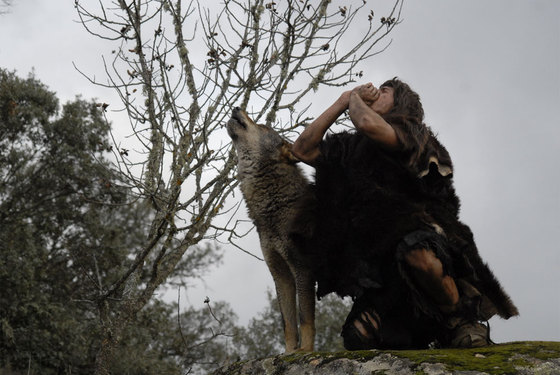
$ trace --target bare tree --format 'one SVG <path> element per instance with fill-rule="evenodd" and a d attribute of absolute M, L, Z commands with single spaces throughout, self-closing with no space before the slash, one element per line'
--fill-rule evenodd
<path fill-rule="evenodd" d="M 182 1 L 152 0 L 122 0 L 98 3 L 96 8 L 76 0 L 75 5 L 82 24 L 90 33 L 111 43 L 113 50 L 111 58 L 103 57 L 107 80 L 102 82 L 90 77 L 90 81 L 116 90 L 130 119 L 130 130 L 125 138 L 116 135 L 113 149 L 118 160 L 116 166 L 128 182 L 136 197 L 150 199 L 155 212 L 150 231 L 130 268 L 114 283 L 105 286 L 100 279 L 97 301 L 105 334 L 104 343 L 99 352 L 95 371 L 99 374 L 108 373 L 107 364 L 122 329 L 150 299 L 156 289 L 164 282 L 189 248 L 203 240 L 225 236 L 230 239 L 241 236 L 234 215 L 239 205 L 225 202 L 237 186 L 234 174 L 235 159 L 223 126 L 234 105 L 247 109 L 257 121 L 264 122 L 282 132 L 289 132 L 306 122 L 302 99 L 322 85 L 343 86 L 359 76 L 358 63 L 384 50 L 388 44 L 376 46 L 399 22 L 402 0 L 395 0 L 382 14 L 367 7 L 365 0 L 355 7 L 348 1 L 333 5 L 330 0 L 290 0 L 279 2 L 260 0 L 226 0 L 209 8 L 194 0 L 183 6 Z M 105 109 L 109 104 L 99 103 Z"/>

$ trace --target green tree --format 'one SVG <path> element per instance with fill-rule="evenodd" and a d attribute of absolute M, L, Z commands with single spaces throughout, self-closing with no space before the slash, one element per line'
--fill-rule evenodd
<path fill-rule="evenodd" d="M 340 351 L 345 350 L 343 344 L 341 334 L 343 324 L 352 306 L 352 301 L 348 298 L 342 299 L 334 294 L 329 294 L 321 299 L 317 304 L 316 331 L 317 329 L 316 344 L 317 351 Z"/>
<path fill-rule="evenodd" d="M 234 360 L 229 353 L 231 349 L 231 340 L 237 329 L 235 325 L 237 317 L 226 302 L 209 303 L 204 309 L 196 309 L 192 307 L 183 308 L 181 313 L 177 315 L 177 305 L 164 303 L 156 299 L 140 312 L 135 319 L 135 323 L 127 327 L 123 334 L 123 338 L 116 348 L 116 360 L 111 363 L 111 373 L 118 374 L 206 374 L 215 369 Z"/>
<path fill-rule="evenodd" d="M 64 106 L 60 115 L 56 97 L 32 77 L 22 81 L 12 73 L 0 70 L 0 248 L 2 255 L 0 266 L 2 333 L 1 357 L 5 366 L 33 369 L 36 365 L 47 371 L 74 367 L 83 362 L 85 356 L 82 333 L 87 327 L 80 326 L 78 318 L 68 319 L 77 310 L 83 308 L 70 301 L 82 295 L 88 283 L 81 282 L 94 276 L 91 265 L 100 254 L 85 240 L 97 241 L 80 235 L 94 215 L 102 215 L 109 221 L 104 234 L 109 236 L 113 226 L 120 230 L 123 220 L 107 211 L 97 202 L 120 204 L 124 195 L 118 190 L 106 187 L 112 180 L 110 173 L 93 158 L 104 148 L 108 129 L 95 106 L 79 99 Z M 74 249 L 92 249 L 82 253 L 70 250 L 66 244 L 72 245 Z M 110 253 L 116 250 L 108 246 L 103 249 Z"/>
<path fill-rule="evenodd" d="M 134 251 L 144 243 L 153 211 L 150 205 L 141 200 L 131 201 L 130 190 L 111 169 L 105 156 L 110 148 L 108 140 L 108 125 L 102 116 L 102 106 L 78 98 L 60 108 L 55 95 L 33 77 L 21 79 L 14 74 L 0 69 L 0 255 L 0 373 L 54 374 L 71 373 L 93 374 L 96 355 L 102 344 L 102 320 L 100 303 L 114 303 L 98 297 L 117 281 L 133 261 Z M 186 366 L 195 367 L 198 362 L 208 362 L 202 349 L 213 344 L 202 328 L 210 324 L 208 312 L 190 309 L 181 318 L 183 327 L 201 327 L 189 336 L 191 345 L 197 345 L 198 351 L 190 351 L 189 363 L 185 363 L 184 354 L 186 346 L 178 328 L 176 305 L 154 299 L 137 313 L 135 321 L 122 332 L 125 338 L 115 349 L 118 356 L 108 366 L 116 373 L 152 374 L 157 373 L 181 373 Z M 208 245 L 194 248 L 179 263 L 169 280 L 181 283 L 187 278 L 201 276 L 209 266 L 219 261 L 220 253 L 215 247 Z M 124 286 L 113 295 L 114 300 L 125 298 Z M 140 274 L 139 281 L 146 280 L 150 274 Z M 221 320 L 228 324 L 227 316 L 235 316 L 231 313 Z"/>

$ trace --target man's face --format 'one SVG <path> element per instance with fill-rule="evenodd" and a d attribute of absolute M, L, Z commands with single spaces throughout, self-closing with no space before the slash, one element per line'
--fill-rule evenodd
<path fill-rule="evenodd" d="M 382 115 L 387 113 L 393 108 L 394 102 L 394 92 L 393 88 L 384 86 L 378 89 L 380 94 L 378 98 L 370 107 L 377 113 Z"/>

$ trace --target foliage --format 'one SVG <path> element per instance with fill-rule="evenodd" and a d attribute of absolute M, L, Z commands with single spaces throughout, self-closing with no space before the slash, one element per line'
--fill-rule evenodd
<path fill-rule="evenodd" d="M 284 337 L 282 329 L 282 321 L 278 303 L 272 292 L 268 291 L 268 304 L 258 316 L 250 320 L 247 327 L 240 328 L 233 340 L 235 351 L 235 356 L 245 359 L 269 357 L 284 352 Z M 341 299 L 332 293 L 323 298 L 317 303 L 316 316 L 316 339 L 315 351 L 335 351 L 344 350 L 340 333 L 344 322 L 351 306 L 350 301 Z"/>
<path fill-rule="evenodd" d="M 101 116 L 101 109 L 94 103 L 78 99 L 64 105 L 61 110 L 55 95 L 33 77 L 21 79 L 12 73 L 0 69 L 0 254 L 0 368 L 6 371 L 47 374 L 70 373 L 93 373 L 95 357 L 103 339 L 98 301 L 99 291 L 114 283 L 119 275 L 132 261 L 135 249 L 145 240 L 152 209 L 142 201 L 129 202 L 129 191 L 111 170 L 104 156 L 108 148 L 108 126 Z M 155 372 L 180 373 L 185 349 L 177 330 L 175 306 L 154 300 L 137 313 L 135 322 L 124 330 L 123 339 L 116 348 L 119 358 L 110 365 L 116 373 L 150 374 Z M 209 266 L 219 261 L 221 255 L 214 246 L 196 247 L 179 263 L 170 279 L 182 284 L 189 278 L 202 275 Z M 185 326 L 208 323 L 202 321 L 203 312 L 198 315 L 183 317 Z M 203 353 L 191 354 L 191 364 L 199 361 Z M 193 340 L 205 338 L 196 332 L 191 335 Z"/>
<path fill-rule="evenodd" d="M 268 300 L 268 305 L 255 317 L 251 319 L 246 327 L 241 327 L 234 339 L 235 356 L 242 359 L 267 357 L 284 351 L 284 336 L 282 328 L 282 320 L 277 299 L 270 290 L 267 292 Z"/>
<path fill-rule="evenodd" d="M 84 266 L 91 264 L 101 241 L 95 244 L 97 237 L 88 237 L 83 234 L 95 215 L 103 215 L 108 222 L 103 229 L 94 226 L 88 228 L 103 236 L 117 236 L 118 232 L 111 233 L 113 227 L 120 228 L 124 220 L 102 209 L 95 201 L 118 203 L 123 199 L 119 191 L 106 189 L 103 181 L 110 181 L 111 177 L 103 167 L 95 161 L 93 155 L 103 148 L 108 129 L 93 104 L 78 99 L 64 106 L 60 115 L 56 97 L 32 77 L 22 81 L 12 73 L 0 71 L 0 250 L 3 255 L 0 265 L 2 333 L 1 356 L 4 366 L 33 369 L 36 364 L 48 373 L 75 366 L 86 358 L 84 330 L 90 329 L 78 320 L 85 315 L 79 303 L 72 302 L 88 288 L 84 280 L 93 276 L 91 272 L 83 272 Z M 106 245 L 107 261 L 119 261 L 111 258 L 116 250 Z"/>
<path fill-rule="evenodd" d="M 116 349 L 115 356 L 116 360 L 111 364 L 111 372 L 117 374 L 194 374 L 206 374 L 210 371 L 230 361 L 226 349 L 231 331 L 234 332 L 235 315 L 225 302 L 212 303 L 212 314 L 208 310 L 210 305 L 203 309 L 196 309 L 192 307 L 183 308 L 178 318 L 177 304 L 168 304 L 156 299 L 145 308 L 140 311 L 134 324 L 126 328 L 121 343 Z"/>
<path fill-rule="evenodd" d="M 316 341 L 316 351 L 339 351 L 344 350 L 341 334 L 343 324 L 351 308 L 352 302 L 349 298 L 342 299 L 334 294 L 329 294 L 321 299 L 317 304 L 316 325 L 317 334 Z"/>

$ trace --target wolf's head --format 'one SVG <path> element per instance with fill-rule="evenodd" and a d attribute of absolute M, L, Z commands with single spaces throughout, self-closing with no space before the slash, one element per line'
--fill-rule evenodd
<path fill-rule="evenodd" d="M 294 163 L 300 161 L 293 156 L 291 149 L 292 145 L 284 139 L 274 130 L 270 127 L 254 123 L 243 110 L 237 107 L 233 110 L 231 119 L 227 122 L 227 131 L 232 140 L 238 156 L 240 166 L 245 161 L 260 164 L 273 162 L 288 163 Z"/>

